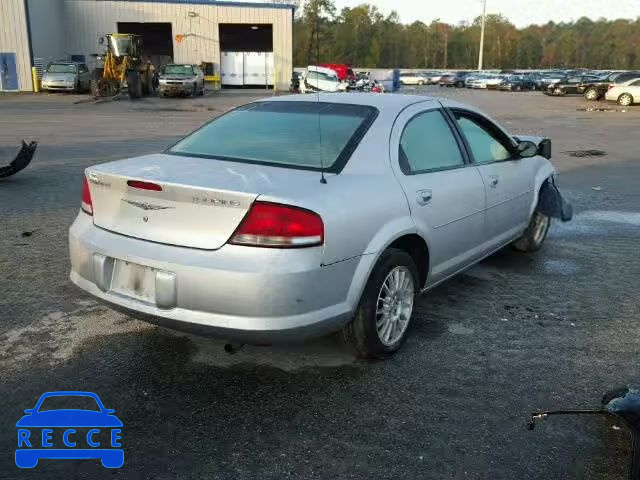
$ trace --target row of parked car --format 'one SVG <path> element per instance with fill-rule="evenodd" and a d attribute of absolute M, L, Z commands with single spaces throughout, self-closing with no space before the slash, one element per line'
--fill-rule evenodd
<path fill-rule="evenodd" d="M 195 96 L 205 94 L 205 80 L 203 71 L 200 66 L 188 64 L 168 64 L 155 71 L 153 83 L 154 90 L 161 96 L 180 95 Z M 80 93 L 90 91 L 92 78 L 91 72 L 85 63 L 66 61 L 55 61 L 47 65 L 41 80 L 41 90 L 50 92 L 61 91 Z"/>
<path fill-rule="evenodd" d="M 601 72 L 582 70 L 554 70 L 552 71 L 524 72 L 503 71 L 499 73 L 474 72 L 464 71 L 447 73 L 429 72 L 407 72 L 401 74 L 400 80 L 403 85 L 439 85 L 443 87 L 449 87 L 481 89 L 492 89 L 508 91 L 528 91 L 539 90 L 548 95 L 559 96 L 574 94 L 583 95 L 586 100 L 593 101 L 604 99 L 617 102 L 624 106 L 640 103 L 640 72 L 628 71 L 613 71 Z"/>

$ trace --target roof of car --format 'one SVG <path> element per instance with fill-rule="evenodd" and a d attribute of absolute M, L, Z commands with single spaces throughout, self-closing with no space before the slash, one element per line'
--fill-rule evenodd
<path fill-rule="evenodd" d="M 430 101 L 438 101 L 439 99 L 427 96 L 419 95 L 391 94 L 355 93 L 322 93 L 318 94 L 307 94 L 291 95 L 276 97 L 267 97 L 258 101 L 300 102 L 310 102 L 341 103 L 357 105 L 371 106 L 377 108 L 383 114 L 385 113 L 396 114 L 408 106 L 418 103 Z"/>

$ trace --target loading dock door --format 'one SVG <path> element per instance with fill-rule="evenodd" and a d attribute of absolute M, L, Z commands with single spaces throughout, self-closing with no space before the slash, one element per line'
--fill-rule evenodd
<path fill-rule="evenodd" d="M 15 53 L 0 53 L 0 91 L 16 91 L 19 89 L 16 63 L 16 57 Z"/>
<path fill-rule="evenodd" d="M 141 22 L 118 22 L 118 33 L 125 33 L 138 35 L 142 37 L 142 56 L 144 60 L 150 60 L 157 68 L 173 61 L 173 40 L 171 23 Z"/>
<path fill-rule="evenodd" d="M 231 86 L 244 86 L 244 52 L 223 52 L 221 56 L 221 84 Z"/>

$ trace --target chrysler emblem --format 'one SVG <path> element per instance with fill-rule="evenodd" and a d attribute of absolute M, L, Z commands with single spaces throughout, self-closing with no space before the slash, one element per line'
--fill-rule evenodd
<path fill-rule="evenodd" d="M 146 211 L 151 210 L 159 210 L 170 209 L 175 208 L 166 206 L 156 205 L 144 202 L 133 201 L 133 200 L 122 199 L 122 202 L 123 201 L 129 204 L 138 208 L 140 208 Z"/>

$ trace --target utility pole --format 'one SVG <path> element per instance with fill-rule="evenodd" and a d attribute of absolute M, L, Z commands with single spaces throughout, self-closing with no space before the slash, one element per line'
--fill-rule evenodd
<path fill-rule="evenodd" d="M 449 25 L 445 24 L 445 29 L 444 34 L 445 32 L 444 39 L 444 67 L 445 71 L 447 69 L 448 51 L 448 26 Z"/>
<path fill-rule="evenodd" d="M 481 23 L 481 33 L 479 53 L 478 66 L 479 71 L 483 69 L 483 58 L 484 40 L 485 32 L 486 10 L 486 0 L 483 0 L 483 11 Z"/>

